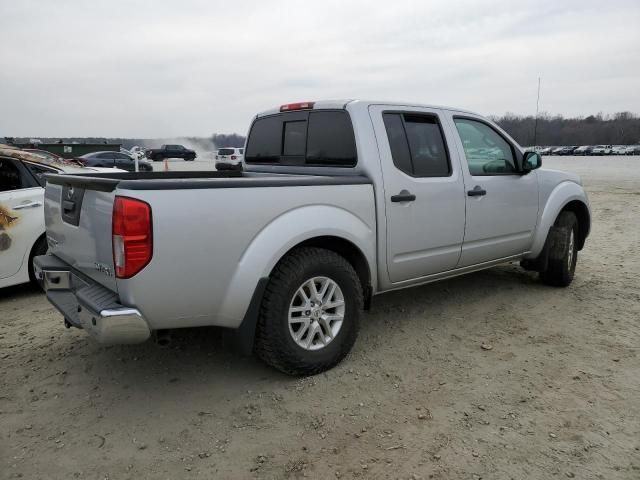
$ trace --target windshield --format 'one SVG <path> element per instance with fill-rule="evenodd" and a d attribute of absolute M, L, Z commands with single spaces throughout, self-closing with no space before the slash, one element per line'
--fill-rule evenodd
<path fill-rule="evenodd" d="M 230 148 L 223 148 L 218 150 L 218 155 L 233 155 L 234 153 L 234 149 Z"/>

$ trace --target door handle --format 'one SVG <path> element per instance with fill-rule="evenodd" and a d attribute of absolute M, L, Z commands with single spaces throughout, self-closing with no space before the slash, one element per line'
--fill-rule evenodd
<path fill-rule="evenodd" d="M 416 195 L 412 194 L 406 190 L 402 190 L 399 194 L 391 196 L 390 198 L 391 202 L 409 202 L 417 200 L 416 199 Z"/>
<path fill-rule="evenodd" d="M 42 206 L 42 202 L 28 202 L 30 203 L 25 203 L 12 207 L 13 210 L 19 210 L 29 208 L 33 208 L 37 207 Z"/>
<path fill-rule="evenodd" d="M 487 191 L 478 185 L 476 185 L 473 189 L 468 191 L 467 194 L 472 197 L 475 196 L 482 196 L 486 195 Z"/>

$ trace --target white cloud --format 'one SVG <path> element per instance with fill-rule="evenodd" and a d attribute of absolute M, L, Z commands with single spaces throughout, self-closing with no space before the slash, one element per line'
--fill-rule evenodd
<path fill-rule="evenodd" d="M 74 135 L 162 137 L 180 135 L 207 135 L 213 132 L 245 132 L 252 116 L 258 111 L 289 101 L 329 98 L 388 98 L 458 106 L 488 114 L 534 112 L 537 76 L 543 76 L 542 110 L 570 115 L 629 110 L 640 112 L 640 28 L 640 5 L 636 0 L 602 2 L 588 1 L 462 1 L 438 2 L 408 1 L 236 1 L 232 2 L 190 1 L 25 1 L 0 3 L 0 92 L 1 96 L 0 135 L 33 136 L 63 136 Z"/>

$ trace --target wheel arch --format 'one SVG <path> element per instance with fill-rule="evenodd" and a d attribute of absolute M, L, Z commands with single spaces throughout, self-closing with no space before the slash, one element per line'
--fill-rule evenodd
<path fill-rule="evenodd" d="M 45 242 L 46 246 L 46 232 L 44 232 L 39 236 L 38 236 L 31 246 L 28 256 L 26 257 L 27 263 L 26 268 L 29 275 L 29 278 L 33 280 L 32 275 L 32 267 L 33 259 L 36 253 L 36 249 L 41 242 Z"/>
<path fill-rule="evenodd" d="M 535 231 L 531 249 L 526 259 L 534 259 L 542 252 L 549 231 L 555 222 L 559 214 L 566 209 L 573 212 L 577 216 L 579 224 L 579 249 L 582 249 L 590 230 L 591 216 L 589 205 L 586 195 L 582 187 L 576 183 L 567 181 L 558 184 L 548 197 L 541 214 Z"/>
<path fill-rule="evenodd" d="M 268 278 L 279 261 L 292 250 L 304 246 L 315 246 L 332 250 L 344 256 L 353 266 L 365 287 L 372 291 L 377 288 L 375 240 L 375 220 L 366 221 L 346 209 L 329 205 L 308 205 L 287 211 L 272 220 L 257 233 L 245 249 L 229 282 L 223 297 L 223 302 L 218 313 L 218 318 L 232 328 L 242 322 L 260 279 Z"/>
<path fill-rule="evenodd" d="M 366 257 L 360 248 L 350 241 L 338 236 L 327 235 L 310 238 L 299 243 L 288 250 L 281 258 L 285 257 L 297 248 L 310 247 L 323 248 L 334 252 L 346 259 L 353 267 L 360 281 L 364 296 L 365 309 L 369 308 L 372 295 L 372 276 L 371 269 Z"/>

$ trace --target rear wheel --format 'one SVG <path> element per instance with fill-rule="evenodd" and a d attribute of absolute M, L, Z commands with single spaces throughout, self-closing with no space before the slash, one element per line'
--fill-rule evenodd
<path fill-rule="evenodd" d="M 363 304 L 363 294 L 359 279 L 351 264 L 335 252 L 319 248 L 300 248 L 290 253 L 276 266 L 266 287 L 257 328 L 255 350 L 258 356 L 268 364 L 285 373 L 293 375 L 311 375 L 327 370 L 339 363 L 350 351 L 357 337 Z"/>
<path fill-rule="evenodd" d="M 29 257 L 29 277 L 31 282 L 38 285 L 43 289 L 43 283 L 42 279 L 36 278 L 34 265 L 33 261 L 34 257 L 47 254 L 48 246 L 46 241 L 46 237 L 43 236 L 37 240 L 33 247 Z"/>
<path fill-rule="evenodd" d="M 548 264 L 546 270 L 539 274 L 544 283 L 554 286 L 565 287 L 571 283 L 574 277 L 577 262 L 578 252 L 577 244 L 578 228 L 578 222 L 574 212 L 564 211 L 559 214 L 549 233 L 548 243 L 549 241 Z"/>

